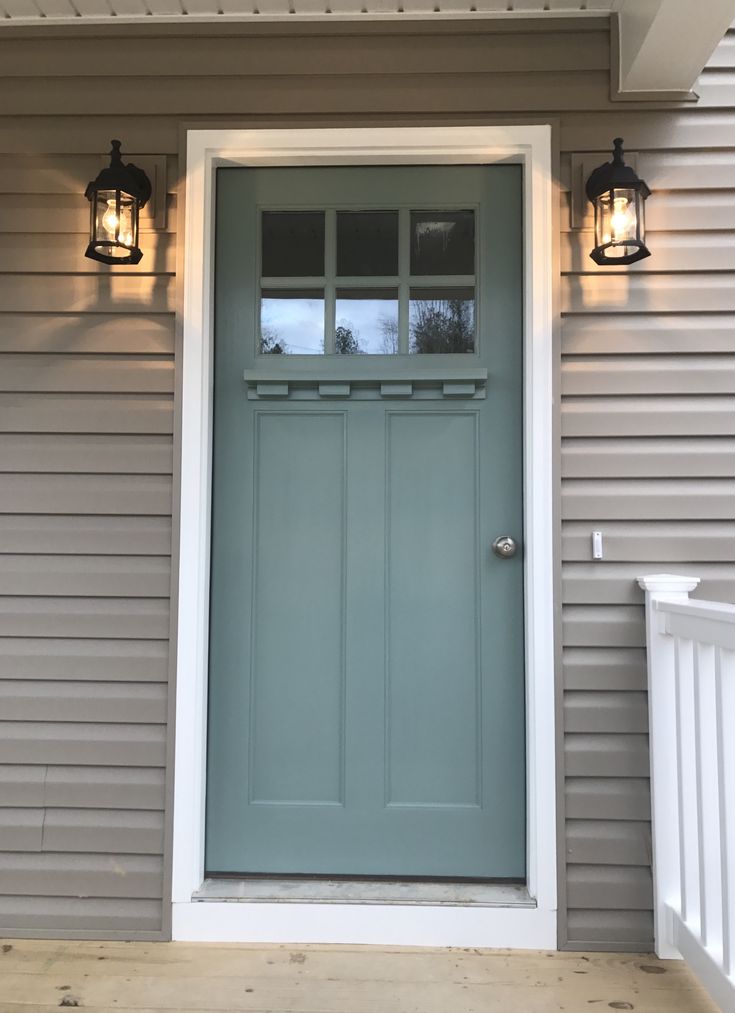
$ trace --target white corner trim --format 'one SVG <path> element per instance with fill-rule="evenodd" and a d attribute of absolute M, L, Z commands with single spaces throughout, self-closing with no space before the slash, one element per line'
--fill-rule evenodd
<path fill-rule="evenodd" d="M 552 475 L 552 204 L 551 129 L 547 124 L 526 126 L 261 130 L 188 130 L 184 271 L 181 494 L 172 889 L 174 939 L 225 941 L 360 943 L 556 948 L 556 809 L 554 693 Z M 535 908 L 484 908 L 468 906 L 432 906 L 216 903 L 191 900 L 204 879 L 204 843 L 212 400 L 213 268 L 215 171 L 218 165 L 486 164 L 511 161 L 524 165 L 525 521 L 528 888 Z"/>

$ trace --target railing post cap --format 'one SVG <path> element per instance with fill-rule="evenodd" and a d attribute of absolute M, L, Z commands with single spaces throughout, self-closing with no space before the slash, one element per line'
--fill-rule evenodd
<path fill-rule="evenodd" d="M 639 577 L 637 581 L 639 586 L 645 591 L 652 593 L 677 594 L 687 594 L 695 589 L 702 581 L 698 577 L 661 573 Z"/>

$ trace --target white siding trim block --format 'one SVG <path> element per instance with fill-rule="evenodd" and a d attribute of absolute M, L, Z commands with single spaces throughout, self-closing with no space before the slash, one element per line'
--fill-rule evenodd
<path fill-rule="evenodd" d="M 556 948 L 556 775 L 552 527 L 552 179 L 550 126 L 399 128 L 261 130 L 190 130 L 188 134 L 183 336 L 181 506 L 173 862 L 173 938 L 181 940 L 352 943 L 392 942 L 406 945 Z M 209 509 L 211 494 L 211 376 L 214 204 L 217 165 L 487 164 L 514 161 L 524 166 L 525 350 L 525 487 L 527 795 L 528 891 L 534 904 L 519 907 L 441 906 L 257 904 L 193 900 L 204 879 L 204 842 L 209 561 Z"/>

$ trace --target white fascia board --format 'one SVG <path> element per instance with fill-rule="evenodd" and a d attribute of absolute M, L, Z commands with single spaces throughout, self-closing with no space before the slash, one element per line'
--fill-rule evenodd
<path fill-rule="evenodd" d="M 620 99 L 658 98 L 663 99 L 697 99 L 692 90 L 700 73 L 735 18 L 735 0 L 709 0 L 705 3 L 694 3 L 690 0 L 618 0 L 613 18 L 616 49 L 613 64 L 618 76 L 617 90 L 613 81 L 613 97 Z"/>

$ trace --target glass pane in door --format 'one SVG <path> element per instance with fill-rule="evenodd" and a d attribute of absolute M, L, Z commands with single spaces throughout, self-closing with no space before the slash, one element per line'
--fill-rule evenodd
<path fill-rule="evenodd" d="M 409 314 L 409 352 L 418 354 L 465 353 L 475 351 L 475 294 L 473 288 L 436 287 L 432 288 L 412 288 L 410 293 Z"/>
<path fill-rule="evenodd" d="M 473 209 L 456 211 L 411 211 L 411 276 L 448 275 L 473 275 L 475 268 L 475 217 Z"/>
<path fill-rule="evenodd" d="M 336 290 L 336 306 L 335 351 L 339 354 L 395 354 L 398 350 L 398 292 L 394 289 L 353 288 Z"/>
<path fill-rule="evenodd" d="M 260 352 L 268 354 L 324 354 L 324 295 L 323 290 L 285 290 L 263 290 L 261 296 L 260 337 Z"/>
<path fill-rule="evenodd" d="M 339 277 L 393 276 L 398 274 L 398 229 L 399 217 L 397 211 L 337 211 L 337 273 Z"/>
<path fill-rule="evenodd" d="M 261 274 L 265 277 L 322 277 L 324 272 L 325 215 L 323 211 L 263 211 L 262 216 Z"/>

